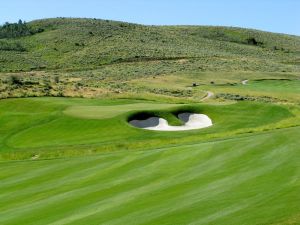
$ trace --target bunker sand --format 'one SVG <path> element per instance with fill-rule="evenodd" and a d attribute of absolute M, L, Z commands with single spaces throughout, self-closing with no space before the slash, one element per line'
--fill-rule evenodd
<path fill-rule="evenodd" d="M 184 121 L 184 125 L 180 126 L 172 126 L 168 124 L 168 121 L 162 118 L 156 117 L 151 117 L 144 120 L 131 120 L 129 123 L 134 126 L 140 128 L 149 130 L 166 131 L 178 131 L 191 130 L 204 128 L 212 126 L 212 122 L 210 118 L 206 115 L 205 114 L 183 113 L 179 113 L 178 117 L 183 123 Z"/>

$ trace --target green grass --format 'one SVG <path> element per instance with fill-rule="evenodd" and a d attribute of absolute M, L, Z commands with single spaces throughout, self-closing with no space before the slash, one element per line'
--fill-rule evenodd
<path fill-rule="evenodd" d="M 257 80 L 258 81 L 251 81 L 247 84 L 252 84 L 250 85 L 246 85 L 246 88 L 258 90 L 257 91 L 277 92 L 286 92 L 296 94 L 300 92 L 300 80 L 293 80 L 295 81 L 287 80 L 265 80 L 261 81 Z"/>
<path fill-rule="evenodd" d="M 299 196 L 300 180 L 299 153 L 297 149 L 300 143 L 298 135 L 300 131 L 297 127 L 241 137 L 236 137 L 231 139 L 211 142 L 134 152 L 125 151 L 84 157 L 34 161 L 4 162 L 0 164 L 1 171 L 0 196 L 1 204 L 0 209 L 0 224 L 6 224 L 146 224 L 241 224 L 245 225 L 282 224 L 299 224 L 300 200 Z"/>
<path fill-rule="evenodd" d="M 244 96 L 248 95 L 249 96 L 256 96 L 254 97 L 266 96 L 278 99 L 277 101 L 284 101 L 291 102 L 300 103 L 299 98 L 300 100 L 300 80 L 285 80 L 275 79 L 257 80 L 249 80 L 247 84 L 243 86 L 241 83 L 235 84 L 237 85 L 226 84 L 211 86 L 204 87 L 208 90 L 214 91 L 216 93 L 224 93 L 239 94 Z"/>
<path fill-rule="evenodd" d="M 77 106 L 69 107 L 63 112 L 67 115 L 75 117 L 91 119 L 103 119 L 112 118 L 130 111 L 154 110 L 159 110 L 166 109 L 169 107 L 174 107 L 177 105 L 175 104 L 169 104 L 141 103 L 138 103 L 134 104 L 126 104 L 122 105 L 106 106 Z"/>
<path fill-rule="evenodd" d="M 74 82 L 68 79 L 79 79 L 83 86 L 73 92 L 102 99 L 66 98 L 13 98 L 0 100 L 0 224 L 8 225 L 31 224 L 159 224 L 181 225 L 185 224 L 234 225 L 295 225 L 300 223 L 299 204 L 300 175 L 299 160 L 299 131 L 300 120 L 299 97 L 299 84 L 296 73 L 224 72 L 204 72 L 169 74 L 152 77 L 128 77 L 119 84 L 118 77 L 98 80 L 103 71 L 93 70 L 94 76 L 89 76 L 87 72 L 59 73 L 61 81 L 53 86 L 52 92 L 63 88 L 64 94 L 68 96 L 67 91 L 73 88 Z M 133 114 L 148 111 L 165 118 L 172 124 L 176 125 L 180 123 L 173 114 L 179 110 L 193 111 L 207 114 L 213 121 L 213 126 L 209 128 L 184 132 L 160 132 L 141 130 L 129 125 L 127 121 Z M 37 82 L 37 84 L 14 87 L 6 83 L 2 93 L 9 92 L 13 96 L 28 96 L 32 90 L 47 87 L 40 81 L 54 76 L 50 73 L 46 75 L 37 73 L 37 75 L 22 74 L 24 80 Z M 207 102 L 199 103 L 208 90 L 217 94 L 222 93 L 254 96 L 258 99 L 264 95 L 276 100 L 274 104 L 255 101 L 224 102 L 220 99 L 211 99 Z M 246 86 L 240 83 L 242 79 L 250 79 Z M 191 87 L 193 82 L 200 83 L 199 87 Z M 108 90 L 98 96 L 97 90 Z M 291 80 L 271 80 L 286 78 Z"/>
<path fill-rule="evenodd" d="M 0 224 L 6 225 L 19 224 L 166 224 L 241 224 L 246 225 L 299 224 L 300 199 L 298 191 L 300 187 L 299 146 L 300 108 L 295 105 L 284 105 L 253 102 L 221 103 L 163 104 L 142 100 L 118 99 L 44 98 L 26 98 L 0 100 L 0 203 Z M 212 118 L 214 124 L 211 128 L 182 132 L 162 132 L 142 130 L 131 126 L 127 123 L 129 117 L 140 112 L 152 112 L 176 123 L 174 114 L 179 111 L 203 112 Z"/>
<path fill-rule="evenodd" d="M 41 32 L 23 37 L 0 39 L 0 225 L 70 224 L 107 225 L 119 224 L 220 225 L 300 225 L 300 194 L 299 138 L 300 128 L 299 37 L 240 28 L 200 26 L 146 26 L 106 20 L 58 18 L 28 22 L 29 28 Z M 129 125 L 128 120 L 141 113 L 165 118 L 171 125 L 180 125 L 181 121 L 175 116 L 182 111 L 204 113 L 212 119 L 214 125 L 204 129 L 174 132 L 162 132 L 139 129 Z M 203 99 L 209 91 L 215 94 L 211 99 Z M 241 80 L 249 79 L 248 85 L 242 85 Z M 254 38 L 258 45 L 248 42 Z"/>
<path fill-rule="evenodd" d="M 35 155 L 45 158 L 69 155 L 82 155 L 105 151 L 115 151 L 123 148 L 130 150 L 165 146 L 169 144 L 175 144 L 227 137 L 239 134 L 271 129 L 284 126 L 281 122 L 286 120 L 297 125 L 299 119 L 285 106 L 246 102 L 226 105 L 220 104 L 192 104 L 188 105 L 172 104 L 162 104 L 132 100 L 108 100 L 60 98 L 28 98 L 26 99 L 12 99 L 2 100 L 0 106 L 0 131 L 1 135 L 0 142 L 1 149 L 0 154 L 1 158 L 30 158 Z M 131 126 L 126 122 L 133 113 L 151 111 L 165 118 L 175 125 L 180 123 L 173 114 L 179 110 L 184 111 L 191 111 L 208 114 L 215 124 L 210 128 L 186 132 L 157 132 L 141 130 Z"/>

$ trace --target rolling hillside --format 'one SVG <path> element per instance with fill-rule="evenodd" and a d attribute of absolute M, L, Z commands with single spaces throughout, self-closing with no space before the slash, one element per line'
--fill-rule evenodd
<path fill-rule="evenodd" d="M 15 38 L 0 38 L 0 72 L 12 72 L 36 70 L 71 70 L 94 69 L 106 65 L 130 62 L 157 61 L 165 61 L 165 65 L 160 65 L 166 70 L 172 66 L 172 72 L 197 70 L 204 71 L 230 71 L 234 70 L 251 71 L 286 72 L 299 72 L 300 42 L 300 37 L 239 28 L 200 26 L 148 26 L 104 20 L 56 18 L 32 21 L 26 25 L 35 32 L 31 34 Z M 183 62 L 187 62 L 184 68 L 180 66 Z M 177 65 L 169 65 L 173 62 Z"/>

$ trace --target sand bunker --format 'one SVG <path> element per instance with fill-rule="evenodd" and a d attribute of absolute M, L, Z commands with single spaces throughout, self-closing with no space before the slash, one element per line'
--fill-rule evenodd
<path fill-rule="evenodd" d="M 129 123 L 134 126 L 140 128 L 149 130 L 168 131 L 180 131 L 198 129 L 207 127 L 212 126 L 212 122 L 210 118 L 206 115 L 202 114 L 186 113 L 180 113 L 178 116 L 179 119 L 184 122 L 184 125 L 180 126 L 170 126 L 166 120 L 162 118 L 156 117 L 151 117 L 147 119 L 143 120 L 131 120 Z"/>

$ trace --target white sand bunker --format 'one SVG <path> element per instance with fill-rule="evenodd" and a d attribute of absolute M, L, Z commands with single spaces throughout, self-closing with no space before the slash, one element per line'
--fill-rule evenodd
<path fill-rule="evenodd" d="M 162 118 L 156 117 L 151 117 L 147 119 L 143 120 L 133 120 L 129 122 L 132 125 L 136 127 L 145 129 L 149 130 L 168 131 L 180 131 L 198 129 L 207 127 L 212 126 L 212 122 L 210 118 L 206 115 L 202 114 L 186 113 L 182 113 L 178 115 L 178 118 L 184 122 L 184 125 L 180 126 L 170 126 L 166 120 Z"/>

